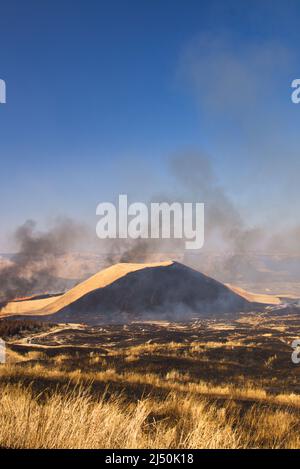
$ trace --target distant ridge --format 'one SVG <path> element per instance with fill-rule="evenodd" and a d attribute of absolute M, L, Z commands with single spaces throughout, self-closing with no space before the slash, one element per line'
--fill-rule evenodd
<path fill-rule="evenodd" d="M 247 300 L 251 302 L 253 302 L 261 304 L 276 305 L 280 305 L 281 301 L 279 297 L 274 295 L 269 294 L 265 294 L 253 293 L 245 290 L 237 286 L 229 284 L 224 284 L 234 292 L 238 294 Z"/>

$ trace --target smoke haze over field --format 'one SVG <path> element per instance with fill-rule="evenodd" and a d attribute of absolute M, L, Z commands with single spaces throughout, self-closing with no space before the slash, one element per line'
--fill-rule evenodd
<path fill-rule="evenodd" d="M 29 295 L 37 292 L 52 292 L 50 290 L 59 288 L 56 269 L 58 257 L 69 250 L 83 236 L 84 228 L 69 219 L 64 218 L 57 220 L 53 227 L 46 232 L 37 232 L 35 221 L 29 220 L 17 229 L 14 235 L 15 240 L 18 251 L 11 260 L 10 264 L 0 270 L 0 301 L 6 301 L 17 297 Z"/>
<path fill-rule="evenodd" d="M 185 251 L 184 244 L 181 240 L 154 240 L 148 239 L 126 240 L 115 240 L 106 244 L 109 254 L 106 259 L 107 265 L 116 262 L 144 262 L 158 260 L 177 259 L 222 281 L 231 282 L 247 281 L 260 286 L 264 280 L 269 285 L 279 280 L 281 271 L 281 279 L 294 282 L 300 279 L 300 269 L 299 226 L 289 227 L 284 227 L 280 225 L 254 225 L 248 220 L 218 179 L 211 158 L 203 152 L 195 150 L 186 150 L 171 156 L 169 160 L 169 176 L 174 178 L 174 185 L 170 186 L 169 190 L 153 196 L 150 201 L 205 202 L 205 245 L 200 251 Z M 276 255 L 283 255 L 276 260 Z M 101 248 L 106 245 L 102 241 Z"/>

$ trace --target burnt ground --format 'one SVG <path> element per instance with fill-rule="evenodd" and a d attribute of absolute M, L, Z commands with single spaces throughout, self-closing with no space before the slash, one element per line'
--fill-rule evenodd
<path fill-rule="evenodd" d="M 73 324 L 56 325 L 38 332 L 25 332 L 8 340 L 10 349 L 23 355 L 33 351 L 40 352 L 46 357 L 54 357 L 64 355 L 63 368 L 68 371 L 78 369 L 90 372 L 113 368 L 118 373 L 132 372 L 141 374 L 152 373 L 163 377 L 170 371 L 183 375 L 188 374 L 188 380 L 192 382 L 206 381 L 213 385 L 228 384 L 242 386 L 249 382 L 271 393 L 300 393 L 300 365 L 292 364 L 291 355 L 293 351 L 291 344 L 294 339 L 300 338 L 300 309 L 291 307 L 283 310 L 281 315 L 275 308 L 263 313 L 244 314 L 233 320 L 196 320 L 184 323 L 156 322 L 133 323 L 126 325 L 111 324 L 104 326 L 92 326 Z M 30 360 L 24 362 L 21 366 L 28 366 Z M 49 360 L 49 367 L 54 365 Z M 48 363 L 45 357 L 44 366 Z"/>

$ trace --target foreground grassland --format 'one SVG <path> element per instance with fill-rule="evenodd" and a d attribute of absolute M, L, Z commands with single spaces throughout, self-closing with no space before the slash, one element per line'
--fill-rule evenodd
<path fill-rule="evenodd" d="M 186 324 L 134 324 L 127 326 L 114 325 L 99 327 L 89 327 L 77 325 L 37 326 L 23 324 L 6 327 L 8 344 L 7 365 L 0 365 L 0 447 L 11 448 L 300 448 L 300 367 L 291 362 L 291 341 L 298 336 L 300 319 L 289 311 L 286 316 L 248 315 L 236 321 L 205 321 Z"/>

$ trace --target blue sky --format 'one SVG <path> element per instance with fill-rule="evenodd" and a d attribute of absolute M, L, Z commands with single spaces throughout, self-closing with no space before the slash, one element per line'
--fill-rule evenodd
<path fill-rule="evenodd" d="M 291 104 L 291 80 L 300 77 L 300 7 L 298 1 L 213 1 L 205 2 L 189 0 L 87 0 L 42 0 L 2 0 L 0 20 L 0 77 L 7 83 L 7 105 L 0 105 L 0 146 L 1 168 L 0 207 L 1 219 L 0 250 L 11 249 L 7 237 L 12 230 L 29 218 L 37 220 L 41 227 L 56 215 L 66 215 L 88 222 L 93 230 L 96 224 L 95 209 L 99 202 L 114 199 L 120 192 L 127 192 L 135 200 L 146 199 L 167 189 L 175 193 L 180 190 L 169 169 L 171 155 L 192 150 L 207 154 L 211 161 L 218 181 L 249 222 L 268 225 L 299 223 L 298 199 L 300 106 Z"/>

